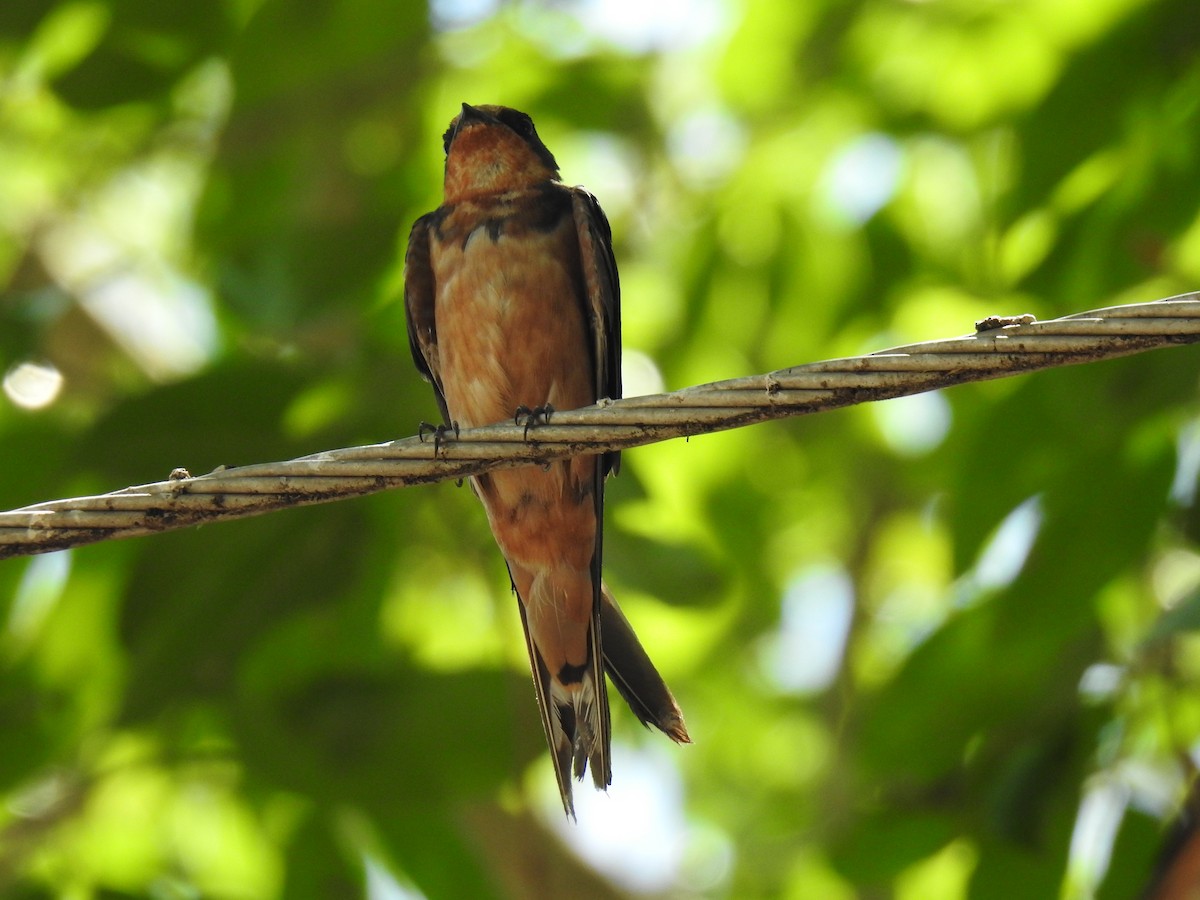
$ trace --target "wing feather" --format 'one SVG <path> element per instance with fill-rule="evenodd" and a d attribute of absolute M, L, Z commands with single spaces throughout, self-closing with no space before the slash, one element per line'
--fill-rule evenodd
<path fill-rule="evenodd" d="M 410 349 L 417 369 L 434 387 L 437 404 L 447 426 L 451 423 L 442 385 L 435 316 L 435 284 L 430 255 L 431 231 L 438 220 L 439 211 L 421 217 L 415 222 L 410 233 L 405 259 L 404 286 L 405 311 Z"/>
<path fill-rule="evenodd" d="M 620 291 L 610 226 L 596 198 L 582 187 L 571 188 L 573 200 L 573 213 L 578 235 L 586 296 L 585 314 L 590 328 L 593 350 L 596 398 L 619 399 L 622 395 L 621 356 Z M 619 471 L 619 452 L 610 452 L 602 456 L 601 476 Z"/>
<path fill-rule="evenodd" d="M 596 198 L 584 188 L 571 188 L 573 216 L 578 237 L 584 290 L 584 313 L 590 334 L 596 398 L 619 399 L 622 393 L 620 307 L 619 285 L 610 226 Z M 592 491 L 596 520 L 595 544 L 591 564 L 593 607 L 591 630 L 593 682 L 596 686 L 600 732 L 596 757 L 592 761 L 594 782 L 598 788 L 611 784 L 611 719 L 606 694 L 604 655 L 602 648 L 602 579 L 604 500 L 604 480 L 609 472 L 617 473 L 619 466 L 619 452 L 601 454 L 594 467 Z"/>

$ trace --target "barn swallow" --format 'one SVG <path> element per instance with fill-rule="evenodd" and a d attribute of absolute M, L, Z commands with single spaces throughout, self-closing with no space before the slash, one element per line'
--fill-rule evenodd
<path fill-rule="evenodd" d="M 445 134 L 444 205 L 418 219 L 411 230 L 405 262 L 405 305 L 410 346 L 418 371 L 432 383 L 446 430 L 500 423 L 525 414 L 527 423 L 546 420 L 555 409 L 573 409 L 621 395 L 619 289 L 609 223 L 593 195 L 560 182 L 557 163 L 525 113 L 501 106 L 464 104 Z M 571 774 L 581 780 L 590 762 L 595 786 L 602 790 L 611 783 L 610 720 L 605 671 L 643 725 L 653 725 L 678 742 L 691 742 L 679 707 L 601 578 L 604 478 L 620 466 L 617 452 L 558 460 L 547 466 L 495 470 L 471 479 L 507 565 L 520 611 L 540 713 L 566 814 L 574 816 Z"/>

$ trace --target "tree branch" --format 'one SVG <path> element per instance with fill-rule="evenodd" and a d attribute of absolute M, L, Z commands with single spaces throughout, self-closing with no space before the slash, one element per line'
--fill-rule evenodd
<path fill-rule="evenodd" d="M 178 469 L 169 480 L 95 496 L 49 501 L 0 514 L 0 558 L 39 553 L 93 542 L 165 531 L 197 524 L 251 516 L 286 507 L 332 501 L 394 488 L 476 475 L 494 468 L 544 463 L 557 458 L 635 447 L 673 438 L 730 429 L 754 423 L 924 392 L 957 384 L 1118 357 L 1161 347 L 1200 341 L 1200 292 L 1153 302 L 1112 307 L 1043 322 L 1024 316 L 986 319 L 973 335 L 894 348 L 863 356 L 822 362 L 655 395 L 605 402 L 579 410 L 555 412 L 549 423 L 532 427 L 504 424 L 471 429 L 446 440 L 414 437 L 387 443 L 333 450 L 288 461 L 222 469 L 196 478 Z"/>

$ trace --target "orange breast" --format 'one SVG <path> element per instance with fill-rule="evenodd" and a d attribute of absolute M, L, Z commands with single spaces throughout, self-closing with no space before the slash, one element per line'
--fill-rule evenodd
<path fill-rule="evenodd" d="M 450 414 L 463 428 L 510 420 L 519 406 L 570 409 L 596 401 L 587 327 L 584 318 L 578 244 L 571 219 L 565 216 L 558 228 L 548 232 L 529 230 L 495 236 L 483 225 L 464 239 L 442 243 L 434 252 L 436 289 L 435 316 L 444 391 Z"/>

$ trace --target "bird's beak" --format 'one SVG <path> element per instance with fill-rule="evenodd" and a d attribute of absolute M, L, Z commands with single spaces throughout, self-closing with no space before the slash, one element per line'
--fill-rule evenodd
<path fill-rule="evenodd" d="M 461 113 L 459 119 L 459 127 L 461 127 L 469 121 L 482 122 L 488 121 L 490 118 L 487 113 L 480 109 L 464 102 L 462 105 Z"/>
<path fill-rule="evenodd" d="M 450 137 L 448 144 L 452 144 L 457 135 L 471 122 L 486 122 L 491 121 L 491 117 L 484 111 L 478 108 L 464 102 L 462 106 L 461 112 L 453 124 L 453 131 Z"/>

